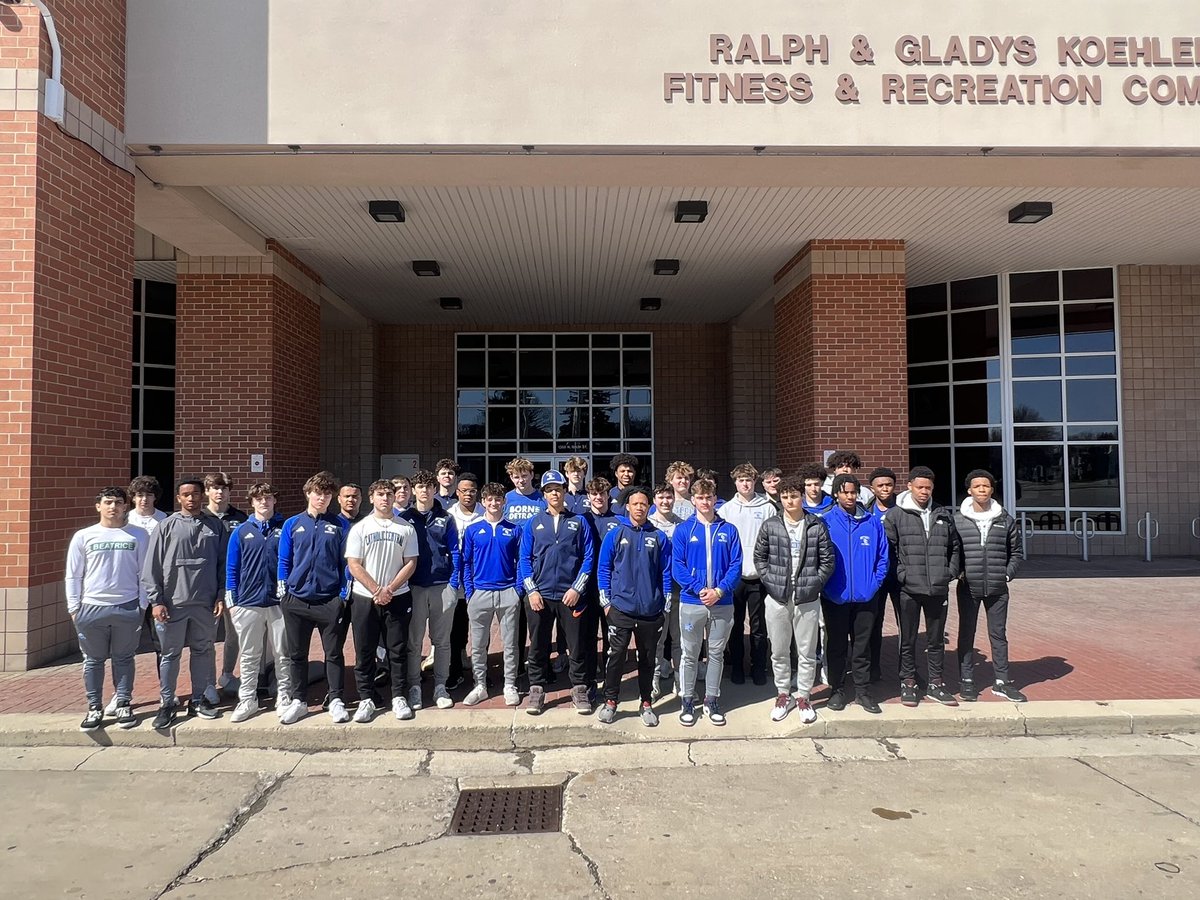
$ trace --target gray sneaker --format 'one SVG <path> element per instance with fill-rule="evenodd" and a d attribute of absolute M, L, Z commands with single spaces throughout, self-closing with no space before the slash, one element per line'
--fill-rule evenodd
<path fill-rule="evenodd" d="M 532 685 L 528 695 L 526 711 L 529 715 L 540 716 L 544 710 L 545 698 L 545 693 L 544 688 L 538 685 Z"/>
<path fill-rule="evenodd" d="M 593 711 L 593 707 L 589 696 L 590 692 L 586 685 L 577 685 L 572 688 L 571 696 L 574 707 L 577 712 L 582 715 L 590 715 Z"/>
<path fill-rule="evenodd" d="M 644 725 L 648 727 L 656 727 L 659 723 L 659 718 L 657 714 L 649 703 L 643 703 L 641 707 L 640 717 Z"/>
<path fill-rule="evenodd" d="M 611 724 L 615 721 L 617 706 L 616 702 L 609 700 L 602 705 L 597 716 L 598 720 L 603 724 Z"/>

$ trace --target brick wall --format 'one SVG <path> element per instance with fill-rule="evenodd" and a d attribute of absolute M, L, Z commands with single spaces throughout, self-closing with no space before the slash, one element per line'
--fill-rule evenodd
<path fill-rule="evenodd" d="M 791 287 L 775 306 L 776 443 L 778 464 L 788 473 L 810 462 L 821 463 L 823 450 L 848 449 L 858 452 L 866 471 L 880 464 L 902 471 L 907 457 L 907 398 L 904 247 L 903 241 L 855 241 L 811 240 L 776 277 L 776 283 Z"/>
<path fill-rule="evenodd" d="M 729 413 L 729 460 L 731 467 L 745 461 L 751 461 L 760 471 L 774 464 L 776 454 L 775 413 L 775 345 L 773 331 L 753 331 L 734 327 L 729 330 L 729 357 L 731 361 Z"/>
<path fill-rule="evenodd" d="M 325 330 L 321 334 L 320 466 L 334 472 L 344 482 L 358 482 L 364 489 L 379 476 L 379 431 L 376 426 L 377 370 L 377 331 L 374 327 L 352 330 Z"/>

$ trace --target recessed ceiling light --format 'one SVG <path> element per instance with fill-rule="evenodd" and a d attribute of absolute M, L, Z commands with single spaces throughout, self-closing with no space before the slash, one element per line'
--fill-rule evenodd
<path fill-rule="evenodd" d="M 415 274 L 419 276 L 440 276 L 440 266 L 436 260 L 417 260 L 412 262 L 412 267 Z"/>
<path fill-rule="evenodd" d="M 463 302 L 461 298 L 457 297 L 442 297 L 439 301 L 441 309 L 449 311 L 456 311 L 463 309 Z"/>
<path fill-rule="evenodd" d="M 658 311 L 661 309 L 662 301 L 660 297 L 644 297 L 640 299 L 640 311 Z"/>
<path fill-rule="evenodd" d="M 401 203 L 395 200 L 370 200 L 368 204 L 369 213 L 375 221 L 382 223 L 405 223 L 405 211 Z"/>

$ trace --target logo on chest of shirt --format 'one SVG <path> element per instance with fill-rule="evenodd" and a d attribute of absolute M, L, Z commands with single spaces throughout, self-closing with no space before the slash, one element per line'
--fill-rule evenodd
<path fill-rule="evenodd" d="M 619 541 L 619 545 L 623 546 L 627 546 L 629 544 L 629 540 L 625 538 L 623 538 Z"/>
<path fill-rule="evenodd" d="M 716 540 L 721 543 L 728 543 L 728 536 L 723 533 L 718 533 L 716 536 Z"/>
<path fill-rule="evenodd" d="M 859 536 L 860 544 L 863 546 L 870 546 L 871 544 L 870 536 L 866 535 Z"/>
<path fill-rule="evenodd" d="M 432 520 L 435 527 L 445 527 L 447 522 L 447 518 L 443 517 Z"/>
<path fill-rule="evenodd" d="M 644 538 L 644 547 L 653 549 L 653 548 L 657 547 L 658 543 L 656 536 L 648 536 Z"/>
<path fill-rule="evenodd" d="M 689 543 L 699 543 L 699 540 L 697 536 L 693 535 L 692 535 L 689 541 Z"/>
<path fill-rule="evenodd" d="M 573 520 L 567 522 L 567 529 L 573 531 L 577 531 L 579 523 Z"/>
<path fill-rule="evenodd" d="M 301 526 L 298 526 L 294 529 L 294 533 L 302 533 L 305 531 L 305 527 L 303 525 L 299 525 Z"/>
<path fill-rule="evenodd" d="M 535 530 L 544 530 L 544 523 L 540 523 L 536 526 Z"/>
<path fill-rule="evenodd" d="M 502 535 L 506 537 L 512 536 L 515 532 L 514 529 L 507 528 L 500 529 Z"/>
<path fill-rule="evenodd" d="M 245 534 L 244 532 L 243 540 L 252 540 L 254 536 L 252 532 L 246 532 Z"/>
<path fill-rule="evenodd" d="M 326 534 L 336 534 L 340 530 L 340 526 L 329 523 L 324 524 L 324 530 Z"/>

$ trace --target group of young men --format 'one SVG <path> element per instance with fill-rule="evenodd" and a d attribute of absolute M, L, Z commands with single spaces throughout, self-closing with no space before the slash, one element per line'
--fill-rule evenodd
<path fill-rule="evenodd" d="M 488 652 L 494 622 L 502 641 L 502 693 L 507 706 L 521 705 L 520 669 L 528 675 L 527 713 L 540 715 L 557 673 L 567 671 L 575 710 L 614 722 L 629 646 L 635 643 L 640 717 L 648 727 L 659 724 L 654 704 L 674 684 L 681 724 L 726 724 L 720 688 L 727 663 L 735 684 L 746 680 L 746 623 L 749 619 L 749 675 L 757 685 L 775 681 L 774 721 L 796 709 L 806 724 L 818 718 L 810 697 L 823 675 L 831 690 L 824 708 L 836 711 L 847 706 L 846 675 L 865 711 L 881 712 L 869 686 L 881 679 L 883 606 L 889 598 L 900 626 L 900 702 L 914 707 L 923 696 L 949 706 L 958 702 L 944 680 L 944 635 L 950 583 L 957 578 L 959 699 L 976 700 L 973 644 L 980 605 L 986 612 L 997 696 L 1024 701 L 1007 676 L 1007 589 L 1019 562 L 1016 523 L 994 498 L 994 477 L 981 469 L 967 475 L 963 503 L 954 511 L 933 502 L 934 472 L 916 466 L 898 497 L 894 472 L 880 467 L 861 486 L 857 454 L 839 450 L 827 462 L 786 477 L 776 468 L 760 473 L 748 463 L 733 468 L 734 496 L 721 501 L 712 471 L 673 461 L 654 488 L 638 484 L 638 459 L 620 453 L 609 462 L 615 481 L 587 477 L 588 462 L 577 456 L 535 480 L 532 462 L 518 457 L 506 466 L 512 489 L 460 472 L 452 459 L 440 460 L 435 470 L 373 483 L 365 491 L 321 471 L 304 484 L 305 510 L 285 520 L 276 513 L 276 491 L 264 481 L 250 486 L 248 515 L 229 505 L 230 480 L 222 473 L 177 482 L 173 515 L 155 509 L 161 489 L 152 477 L 102 490 L 95 500 L 100 522 L 74 534 L 68 552 L 65 593 L 83 653 L 88 708 L 81 729 L 101 728 L 106 714 L 132 728 L 133 659 L 144 636 L 158 655 L 160 705 L 152 726 L 168 728 L 182 709 L 175 690 L 182 649 L 190 650 L 191 715 L 218 717 L 221 691 L 238 694 L 231 721 L 242 722 L 257 714 L 275 673 L 275 713 L 286 726 L 308 715 L 308 655 L 314 629 L 320 635 L 327 687 L 324 705 L 334 722 L 370 722 L 388 701 L 397 720 L 410 720 L 423 705 L 422 668 L 433 668 L 433 705 L 445 710 L 465 676 L 467 643 L 473 684 L 462 702 L 473 707 L 489 697 Z M 344 644 L 353 633 L 358 704 L 352 715 L 344 699 Z M 923 614 L 927 639 L 927 681 L 917 681 L 917 639 Z M 111 660 L 115 694 L 106 710 L 103 698 L 105 661 Z M 224 659 L 218 675 L 214 647 L 224 629 Z M 421 653 L 427 634 L 432 650 L 424 665 Z"/>

